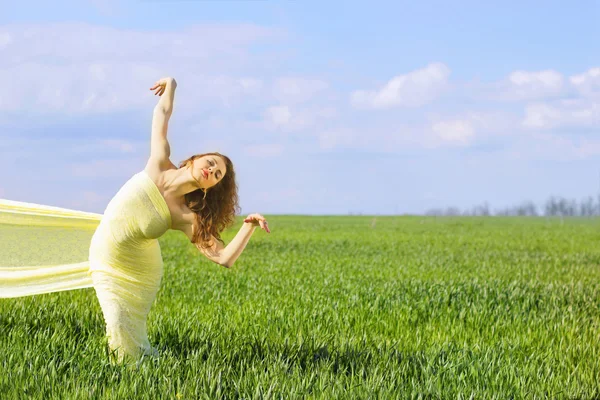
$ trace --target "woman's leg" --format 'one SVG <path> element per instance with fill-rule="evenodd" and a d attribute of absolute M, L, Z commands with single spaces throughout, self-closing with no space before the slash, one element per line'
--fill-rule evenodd
<path fill-rule="evenodd" d="M 119 363 L 126 359 L 136 360 L 143 355 L 156 354 L 156 350 L 151 347 L 148 338 L 146 320 L 159 287 L 162 274 L 149 274 L 144 277 L 144 281 L 140 281 L 125 274 L 120 270 L 106 264 L 91 261 L 91 273 L 94 286 L 104 317 L 109 345 L 109 349 Z"/>

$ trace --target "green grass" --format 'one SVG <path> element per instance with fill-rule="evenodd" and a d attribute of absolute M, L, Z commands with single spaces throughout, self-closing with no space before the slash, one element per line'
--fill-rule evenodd
<path fill-rule="evenodd" d="M 150 342 L 162 352 L 158 360 L 147 360 L 137 368 L 110 365 L 105 350 L 103 319 L 93 289 L 0 300 L 0 398 L 121 398 L 125 399 L 268 398 L 576 398 L 600 398 L 600 221 L 571 219 L 488 218 L 378 217 L 373 225 L 373 217 L 304 217 L 276 216 L 269 218 L 272 235 L 257 231 L 232 271 L 221 268 L 202 257 L 180 232 L 170 232 L 160 240 L 165 262 L 164 282 L 149 317 Z M 236 228 L 224 236 L 228 242 L 235 234 Z"/>

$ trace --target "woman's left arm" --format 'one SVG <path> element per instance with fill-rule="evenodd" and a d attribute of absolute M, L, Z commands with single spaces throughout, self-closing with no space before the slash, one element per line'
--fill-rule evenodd
<path fill-rule="evenodd" d="M 241 254 L 249 241 L 256 228 L 259 227 L 269 233 L 271 233 L 266 220 L 261 214 L 250 214 L 244 221 L 242 226 L 232 241 L 225 247 L 219 242 L 213 239 L 213 246 L 208 249 L 199 249 L 207 258 L 227 268 L 231 268 L 237 259 Z"/>
<path fill-rule="evenodd" d="M 154 86 L 149 89 L 152 90 L 156 90 L 155 95 L 159 95 L 161 97 L 158 103 L 155 107 L 155 111 L 157 109 L 165 113 L 170 117 L 173 110 L 175 91 L 177 87 L 177 83 L 175 79 L 171 77 L 166 77 L 168 78 L 163 78 L 155 82 Z M 166 93 L 165 97 L 162 95 Z"/>
<path fill-rule="evenodd" d="M 175 79 L 171 78 L 163 78 L 156 82 L 154 86 L 149 90 L 157 90 L 155 94 L 161 97 L 153 112 L 151 135 L 151 144 L 150 159 L 160 165 L 164 163 L 170 166 L 170 145 L 167 138 L 168 124 L 173 111 L 174 93 L 177 86 Z"/>

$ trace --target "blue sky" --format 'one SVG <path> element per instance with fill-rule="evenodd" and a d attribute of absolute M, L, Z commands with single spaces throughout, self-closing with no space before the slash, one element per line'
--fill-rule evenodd
<path fill-rule="evenodd" d="M 487 201 L 493 210 L 530 200 L 541 206 L 552 194 L 577 199 L 598 194 L 600 183 L 600 6 L 598 2 L 474 2 L 419 2 L 213 1 L 149 1 L 127 2 L 97 0 L 50 2 L 6 2 L 0 15 L 0 73 L 4 80 L 0 104 L 0 197 L 101 213 L 112 196 L 131 175 L 143 169 L 149 152 L 151 112 L 157 100 L 148 89 L 157 78 L 173 75 L 179 83 L 169 136 L 174 164 L 199 152 L 217 150 L 229 155 L 235 163 L 243 212 L 315 214 L 388 214 L 421 213 L 428 209 L 455 206 L 464 210 Z"/>

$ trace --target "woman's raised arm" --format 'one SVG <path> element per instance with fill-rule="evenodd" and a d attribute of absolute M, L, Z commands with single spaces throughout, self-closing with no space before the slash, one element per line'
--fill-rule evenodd
<path fill-rule="evenodd" d="M 163 78 L 158 80 L 150 90 L 156 90 L 155 95 L 159 95 L 161 97 L 156 107 L 162 111 L 170 115 L 173 109 L 174 99 L 175 90 L 177 86 L 175 79 L 171 77 Z M 165 97 L 162 95 L 166 93 Z"/>
<path fill-rule="evenodd" d="M 162 96 L 154 109 L 152 122 L 151 145 L 150 159 L 162 164 L 169 161 L 170 153 L 170 146 L 167 139 L 168 123 L 172 113 L 174 101 L 174 95 L 177 84 L 175 79 L 169 77 L 158 80 L 150 90 L 156 90 L 155 95 Z"/>

